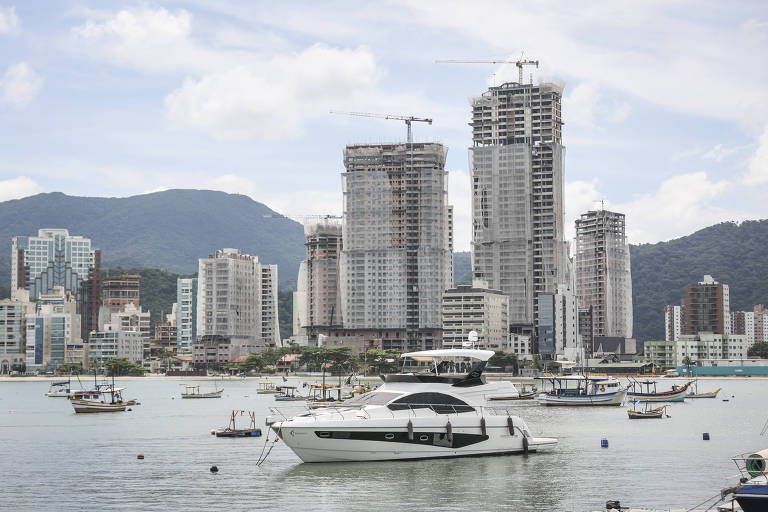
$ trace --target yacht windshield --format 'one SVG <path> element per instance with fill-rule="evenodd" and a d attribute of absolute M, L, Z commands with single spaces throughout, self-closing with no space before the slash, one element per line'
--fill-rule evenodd
<path fill-rule="evenodd" d="M 348 406 L 381 405 L 384 405 L 402 395 L 403 393 L 386 392 L 382 391 L 380 392 L 368 392 L 347 400 L 343 402 L 343 405 Z"/>

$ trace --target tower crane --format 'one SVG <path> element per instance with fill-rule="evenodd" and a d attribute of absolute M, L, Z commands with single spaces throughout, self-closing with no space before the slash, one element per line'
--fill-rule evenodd
<path fill-rule="evenodd" d="M 436 60 L 435 63 L 453 63 L 476 64 L 515 64 L 518 69 L 519 76 L 518 83 L 522 85 L 523 83 L 523 70 L 524 66 L 532 66 L 539 67 L 539 60 L 534 60 L 526 59 L 524 54 L 522 54 L 518 60 L 488 60 L 476 59 L 454 60 Z"/>
<path fill-rule="evenodd" d="M 412 122 L 425 122 L 431 125 L 433 120 L 430 118 L 423 118 L 411 116 L 392 115 L 384 114 L 379 114 L 360 112 L 353 112 L 333 111 L 333 109 L 330 113 L 335 114 L 355 116 L 376 118 L 392 120 L 400 120 L 404 121 L 407 127 L 407 142 L 412 144 L 412 128 L 411 126 Z"/>

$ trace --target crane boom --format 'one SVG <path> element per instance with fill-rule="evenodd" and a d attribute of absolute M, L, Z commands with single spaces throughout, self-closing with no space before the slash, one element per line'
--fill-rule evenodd
<path fill-rule="evenodd" d="M 461 60 L 457 59 L 443 60 L 436 60 L 435 63 L 468 64 L 515 64 L 518 69 L 518 74 L 519 78 L 518 83 L 522 85 L 523 81 L 523 67 L 529 65 L 535 66 L 537 69 L 539 66 L 539 61 L 535 60 L 525 59 L 522 53 L 520 59 L 516 60 L 493 60 L 471 59 L 465 59 Z"/>
<path fill-rule="evenodd" d="M 430 118 L 423 118 L 412 116 L 408 116 L 384 114 L 380 114 L 361 112 L 355 112 L 333 111 L 333 109 L 330 113 L 335 114 L 365 117 L 377 118 L 391 120 L 400 120 L 404 121 L 407 127 L 407 139 L 408 143 L 412 143 L 412 133 L 411 122 L 425 122 L 431 125 L 433 120 Z"/>

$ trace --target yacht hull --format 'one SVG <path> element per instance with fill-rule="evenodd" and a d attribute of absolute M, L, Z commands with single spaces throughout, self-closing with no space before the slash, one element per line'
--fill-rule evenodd
<path fill-rule="evenodd" d="M 304 426 L 291 425 L 291 421 L 273 424 L 272 428 L 292 451 L 304 462 L 334 462 L 408 460 L 470 456 L 488 456 L 532 452 L 555 445 L 558 441 L 548 438 L 534 438 L 516 426 L 512 427 L 516 435 L 509 434 L 510 428 L 505 417 L 486 418 L 487 424 L 484 430 L 480 428 L 478 417 L 474 416 L 472 426 L 459 427 L 463 422 L 455 416 L 422 422 L 413 419 L 410 434 L 406 420 L 384 427 L 359 427 L 350 422 L 346 425 L 335 425 L 318 423 Z M 518 425 L 523 424 L 521 420 L 517 419 Z"/>
<path fill-rule="evenodd" d="M 541 405 L 552 406 L 620 406 L 623 402 L 626 395 L 626 391 L 620 391 L 615 393 L 592 395 L 559 395 L 547 393 L 541 394 L 537 399 Z"/>

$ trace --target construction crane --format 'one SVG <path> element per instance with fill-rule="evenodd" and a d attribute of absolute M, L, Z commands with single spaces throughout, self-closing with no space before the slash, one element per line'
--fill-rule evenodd
<path fill-rule="evenodd" d="M 477 59 L 455 60 L 436 60 L 435 63 L 453 63 L 476 64 L 515 64 L 518 69 L 519 76 L 518 83 L 522 85 L 523 83 L 523 70 L 524 66 L 532 66 L 539 67 L 539 60 L 534 60 L 526 59 L 524 54 L 521 54 L 520 59 L 516 60 L 485 60 Z"/>
<path fill-rule="evenodd" d="M 412 122 L 425 122 L 431 125 L 433 120 L 430 118 L 421 118 L 412 116 L 390 115 L 378 114 L 359 112 L 351 112 L 335 111 L 331 110 L 330 113 L 335 114 L 355 116 L 376 118 L 392 120 L 400 120 L 404 121 L 407 127 L 407 142 L 412 144 L 412 128 L 411 126 Z"/>

